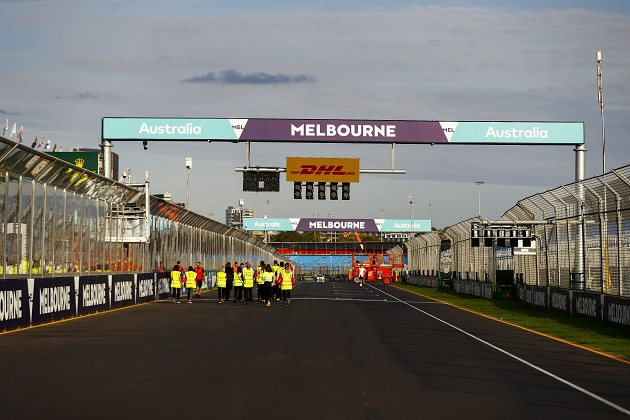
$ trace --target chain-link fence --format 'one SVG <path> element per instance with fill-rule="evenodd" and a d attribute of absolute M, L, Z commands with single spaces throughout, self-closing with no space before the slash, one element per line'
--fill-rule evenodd
<path fill-rule="evenodd" d="M 489 221 L 481 217 L 475 217 L 445 228 L 442 233 L 450 241 L 449 274 L 452 279 L 485 281 L 494 283 L 505 281 L 505 276 L 509 276 L 508 282 L 540 286 L 550 286 L 595 292 L 622 297 L 630 297 L 630 164 L 605 174 L 543 192 L 523 199 L 504 213 L 502 221 Z M 409 252 L 409 269 L 423 274 L 436 271 L 445 273 L 445 252 L 436 252 L 439 237 L 434 231 L 413 239 L 406 244 Z M 501 222 L 530 227 L 526 252 L 515 252 L 515 247 L 496 239 L 476 242 L 471 234 L 475 225 L 486 225 Z"/>

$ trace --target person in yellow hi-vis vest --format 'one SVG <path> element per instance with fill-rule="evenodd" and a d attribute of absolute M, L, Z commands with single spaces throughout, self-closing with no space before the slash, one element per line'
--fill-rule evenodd
<path fill-rule="evenodd" d="M 191 304 L 192 302 L 192 295 L 194 291 L 196 288 L 196 280 L 197 274 L 194 270 L 192 266 L 189 266 L 189 267 L 185 274 L 187 294 L 188 303 Z"/>
<path fill-rule="evenodd" d="M 290 263 L 286 263 L 284 266 L 282 271 L 280 271 L 279 278 L 280 289 L 282 294 L 282 299 L 285 305 L 289 305 L 291 297 L 291 291 L 294 286 L 294 278 Z"/>
<path fill-rule="evenodd" d="M 18 269 L 18 274 L 28 274 L 29 272 L 29 265 L 30 267 L 29 261 L 24 258 L 20 260 L 20 261 Z"/>
<path fill-rule="evenodd" d="M 280 289 L 278 283 L 273 283 L 275 284 L 272 284 L 271 296 L 271 300 L 280 300 Z M 273 272 L 276 277 L 277 278 L 283 268 L 283 262 L 282 264 L 281 262 L 282 266 L 279 265 L 277 260 L 274 260 L 274 264 L 272 267 Z"/>
<path fill-rule="evenodd" d="M 225 270 L 225 266 L 220 266 L 220 270 L 217 274 L 216 284 L 218 293 L 218 302 L 220 303 L 224 302 L 224 291 L 226 287 L 227 281 L 227 276 Z"/>
<path fill-rule="evenodd" d="M 243 270 L 244 292 L 244 299 L 246 304 L 253 303 L 253 289 L 254 283 L 255 273 L 251 266 L 249 262 L 245 262 L 245 269 Z"/>
<path fill-rule="evenodd" d="M 276 276 L 273 272 L 272 266 L 268 263 L 265 267 L 265 270 L 262 275 L 264 281 L 263 292 L 263 300 L 267 307 L 271 306 L 271 301 L 273 297 L 271 294 L 272 289 L 272 285 L 276 282 Z"/>
<path fill-rule="evenodd" d="M 171 281 L 172 295 L 173 303 L 180 303 L 181 283 L 181 274 L 179 269 L 179 265 L 176 264 L 171 272 Z"/>
<path fill-rule="evenodd" d="M 234 303 L 242 302 L 243 298 L 243 289 L 244 283 L 242 274 L 242 270 L 240 266 L 235 266 L 234 269 L 235 270 L 234 275 L 234 279 L 233 283 L 234 287 Z"/>
<path fill-rule="evenodd" d="M 257 299 L 259 303 L 265 303 L 263 302 L 264 290 L 264 280 L 262 276 L 265 270 L 265 266 L 266 266 L 265 262 L 261 260 L 260 264 L 257 268 L 256 272 L 257 290 Z"/>

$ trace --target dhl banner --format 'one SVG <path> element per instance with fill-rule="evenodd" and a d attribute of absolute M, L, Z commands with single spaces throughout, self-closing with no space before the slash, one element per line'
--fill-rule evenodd
<path fill-rule="evenodd" d="M 286 181 L 291 182 L 329 182 L 344 183 L 359 182 L 360 158 L 323 158 L 301 157 L 286 157 Z"/>

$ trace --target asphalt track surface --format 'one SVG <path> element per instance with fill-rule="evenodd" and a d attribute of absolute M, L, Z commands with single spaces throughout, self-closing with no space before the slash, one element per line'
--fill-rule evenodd
<path fill-rule="evenodd" d="M 159 418 L 256 419 L 595 419 L 628 418 L 630 406 L 630 364 L 557 341 L 391 287 L 378 284 L 361 287 L 352 283 L 299 283 L 289 307 L 275 302 L 270 307 L 229 303 L 217 304 L 215 291 L 207 292 L 192 304 L 161 301 L 0 335 L 0 415 L 2 419 L 134 419 Z"/>

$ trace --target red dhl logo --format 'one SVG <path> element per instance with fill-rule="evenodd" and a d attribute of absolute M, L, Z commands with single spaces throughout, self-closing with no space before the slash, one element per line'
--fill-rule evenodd
<path fill-rule="evenodd" d="M 355 171 L 343 171 L 344 165 L 310 165 L 304 164 L 299 167 L 302 168 L 298 171 L 291 171 L 291 174 L 298 175 L 329 175 L 344 176 L 355 175 Z"/>

